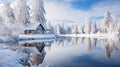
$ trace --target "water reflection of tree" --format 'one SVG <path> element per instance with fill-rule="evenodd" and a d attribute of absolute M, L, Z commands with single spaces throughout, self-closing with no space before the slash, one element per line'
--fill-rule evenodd
<path fill-rule="evenodd" d="M 59 45 L 63 44 L 63 40 L 65 39 L 59 38 L 54 42 L 55 45 Z"/>
<path fill-rule="evenodd" d="M 90 38 L 86 38 L 84 39 L 85 49 L 86 51 L 90 51 L 92 47 L 91 43 L 91 39 Z"/>
<path fill-rule="evenodd" d="M 111 54 L 119 49 L 120 39 L 118 38 L 117 40 L 111 39 L 104 39 L 100 40 L 101 43 L 100 44 L 103 49 L 105 53 L 105 56 L 108 58 L 110 58 Z"/>
<path fill-rule="evenodd" d="M 96 47 L 97 43 L 97 39 L 96 38 L 92 38 L 90 39 L 91 41 L 91 45 L 94 47 Z"/>
<path fill-rule="evenodd" d="M 77 41 L 78 43 L 77 39 L 79 38 L 74 37 L 72 38 L 71 39 L 72 45 L 77 45 Z"/>
<path fill-rule="evenodd" d="M 85 48 L 85 50 L 90 52 L 92 49 L 99 47 L 103 49 L 105 53 L 105 55 L 108 59 L 112 54 L 112 53 L 116 52 L 116 50 L 117 52 L 120 47 L 120 38 L 116 38 L 114 39 L 112 38 L 104 39 L 90 38 L 77 38 L 73 37 L 75 38 L 66 38 L 59 41 L 59 39 L 57 43 L 56 41 L 56 46 L 57 44 L 60 45 L 64 45 L 62 44 L 66 45 L 71 44 L 75 46 L 78 45 L 84 44 Z"/>
<path fill-rule="evenodd" d="M 83 38 L 78 38 L 77 44 L 80 45 L 82 44 L 83 40 Z"/>

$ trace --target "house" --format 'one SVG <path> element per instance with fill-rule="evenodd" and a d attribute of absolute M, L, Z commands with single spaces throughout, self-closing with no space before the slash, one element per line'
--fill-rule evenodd
<path fill-rule="evenodd" d="M 25 28 L 24 33 L 27 34 L 44 34 L 46 30 L 45 29 L 44 25 L 39 23 L 40 22 L 35 22 L 37 23 L 27 23 L 25 24 Z"/>

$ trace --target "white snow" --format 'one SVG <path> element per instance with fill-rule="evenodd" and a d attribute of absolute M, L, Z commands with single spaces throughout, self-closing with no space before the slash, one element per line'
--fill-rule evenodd
<path fill-rule="evenodd" d="M 14 39 L 9 36 L 0 36 L 0 42 L 11 42 L 16 41 Z"/>
<path fill-rule="evenodd" d="M 29 15 L 29 7 L 26 3 L 28 2 L 25 0 L 14 0 L 14 8 L 13 9 L 16 22 L 24 24 L 24 23 L 28 23 Z M 16 3 L 16 4 L 15 5 L 15 3 Z"/>
<path fill-rule="evenodd" d="M 90 34 L 91 28 L 91 21 L 90 17 L 88 17 L 85 23 L 85 26 L 84 31 L 86 34 Z"/>
<path fill-rule="evenodd" d="M 53 34 L 31 34 L 29 35 L 19 35 L 19 38 L 22 39 L 53 39 L 57 37 Z"/>
<path fill-rule="evenodd" d="M 36 23 L 26 23 L 25 26 L 25 30 L 36 30 L 37 28 L 40 24 L 39 22 L 34 22 Z"/>
<path fill-rule="evenodd" d="M 120 36 L 119 36 L 116 34 L 107 34 L 98 33 L 94 34 L 67 34 L 61 35 L 63 34 L 57 36 L 61 36 L 72 37 L 85 37 L 98 38 L 107 38 L 120 37 Z"/>

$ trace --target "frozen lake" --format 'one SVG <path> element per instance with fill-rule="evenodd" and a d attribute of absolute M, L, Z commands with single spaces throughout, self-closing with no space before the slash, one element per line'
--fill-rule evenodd
<path fill-rule="evenodd" d="M 0 67 L 2 66 L 7 67 L 4 65 L 8 64 L 8 66 L 13 67 L 21 67 L 20 65 L 30 66 L 34 67 L 38 66 L 43 67 L 120 67 L 120 39 L 118 38 L 111 39 L 113 38 L 106 39 L 88 38 L 60 38 L 56 40 L 41 41 L 37 40 L 38 41 L 25 41 L 14 43 L 1 43 L 0 46 L 0 60 L 4 60 L 4 62 L 0 61 Z M 14 62 L 17 63 L 19 64 L 15 66 L 14 66 Z M 17 58 L 17 61 L 16 59 L 12 59 L 12 57 L 15 58 Z M 12 62 L 7 62 L 10 61 Z M 22 54 L 22 58 L 21 56 Z M 20 62 L 19 60 L 20 58 Z M 24 63 L 23 61 L 24 59 Z"/>

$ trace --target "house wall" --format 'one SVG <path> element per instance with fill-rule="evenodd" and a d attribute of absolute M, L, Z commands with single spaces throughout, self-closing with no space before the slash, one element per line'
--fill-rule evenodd
<path fill-rule="evenodd" d="M 35 34 L 35 30 L 25 30 L 24 33 L 27 34 Z"/>

